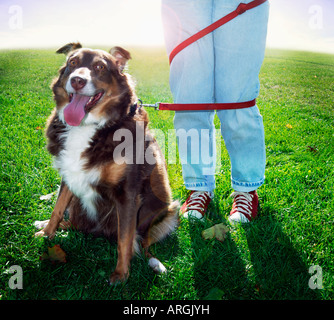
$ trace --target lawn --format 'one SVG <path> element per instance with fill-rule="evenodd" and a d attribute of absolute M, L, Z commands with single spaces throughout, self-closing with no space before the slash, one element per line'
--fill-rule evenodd
<path fill-rule="evenodd" d="M 258 104 L 264 119 L 267 152 L 266 183 L 258 191 L 261 205 L 258 219 L 249 225 L 232 227 L 226 222 L 231 206 L 230 165 L 223 141 L 221 145 L 221 161 L 216 176 L 217 186 L 214 200 L 210 205 L 210 214 L 204 222 L 182 220 L 178 229 L 166 240 L 152 247 L 152 252 L 167 266 L 167 274 L 155 275 L 143 257 L 135 257 L 132 262 L 130 276 L 126 283 L 115 287 L 107 285 L 106 280 L 116 265 L 117 254 L 116 245 L 103 238 L 93 238 L 74 231 L 59 232 L 53 240 L 35 238 L 33 221 L 48 219 L 55 203 L 56 196 L 46 201 L 39 198 L 57 190 L 61 179 L 52 166 L 52 157 L 47 153 L 44 133 L 46 120 L 54 106 L 49 85 L 64 61 L 64 56 L 54 54 L 54 50 L 23 50 L 19 51 L 0 51 L 0 157 L 1 161 L 0 182 L 0 299 L 106 299 L 141 300 L 164 299 L 221 299 L 225 300 L 238 299 L 334 299 L 334 247 L 333 243 L 334 209 L 333 191 L 334 177 L 334 56 L 316 53 L 267 50 L 261 74 L 261 91 Z M 134 48 L 129 68 L 137 83 L 137 94 L 145 103 L 172 102 L 168 84 L 168 60 L 163 48 L 144 49 Z M 182 202 L 188 194 L 182 184 L 181 165 L 177 162 L 167 164 L 174 197 Z M 164 133 L 173 128 L 173 112 L 150 110 L 151 129 L 161 129 Z M 225 223 L 230 228 L 225 241 L 204 240 L 201 235 L 202 231 L 218 223 Z M 56 243 L 66 252 L 66 263 L 54 263 L 39 258 Z M 13 275 L 9 269 L 13 264 L 23 269 L 23 289 L 10 289 L 9 282 Z M 310 283 L 317 286 L 321 288 L 311 289 Z M 316 266 L 316 271 L 309 272 L 312 266 Z"/>

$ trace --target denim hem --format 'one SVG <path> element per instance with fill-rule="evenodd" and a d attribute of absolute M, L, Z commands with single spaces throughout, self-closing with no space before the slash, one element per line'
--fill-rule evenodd
<path fill-rule="evenodd" d="M 245 192 L 249 192 L 258 189 L 262 184 L 263 186 L 264 182 L 265 178 L 262 179 L 256 182 L 242 182 L 232 179 L 231 180 L 232 184 L 232 188 L 236 191 Z"/>
<path fill-rule="evenodd" d="M 186 189 L 194 191 L 213 191 L 215 189 L 215 185 L 213 184 L 209 184 L 205 182 L 194 182 L 192 183 L 185 183 L 185 185 Z"/>

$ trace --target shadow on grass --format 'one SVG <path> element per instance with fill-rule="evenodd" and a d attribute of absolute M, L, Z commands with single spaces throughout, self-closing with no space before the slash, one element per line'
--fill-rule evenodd
<path fill-rule="evenodd" d="M 290 239 L 284 232 L 281 223 L 276 219 L 274 211 L 266 206 L 257 220 L 248 225 L 239 226 L 230 232 L 222 243 L 216 240 L 203 240 L 201 234 L 203 230 L 223 221 L 220 215 L 204 222 L 191 222 L 183 223 L 184 230 L 175 232 L 163 242 L 152 246 L 152 253 L 169 269 L 173 271 L 168 274 L 156 276 L 147 264 L 147 259 L 137 257 L 132 260 L 129 278 L 127 282 L 116 287 L 108 285 L 107 279 L 116 266 L 117 258 L 117 245 L 104 238 L 94 238 L 72 230 L 66 234 L 59 233 L 53 241 L 41 239 L 42 243 L 35 244 L 35 248 L 39 247 L 40 252 L 34 252 L 32 256 L 38 257 L 50 247 L 58 243 L 67 254 L 67 264 L 53 264 L 49 261 L 31 262 L 26 261 L 23 266 L 23 290 L 8 290 L 3 295 L 4 299 L 64 300 L 95 299 L 130 300 L 173 299 L 203 299 L 219 300 L 266 299 L 274 300 L 295 299 L 311 300 L 322 299 L 319 290 L 310 290 L 308 283 L 311 276 L 308 272 L 310 266 L 306 266 L 304 253 L 296 251 Z M 189 235 L 188 243 L 185 235 Z"/>
<path fill-rule="evenodd" d="M 218 300 L 223 299 L 225 300 L 238 299 L 247 295 L 246 291 L 248 287 L 248 280 L 246 272 L 246 266 L 240 255 L 237 247 L 229 234 L 223 244 L 215 240 L 204 242 L 201 238 L 201 232 L 195 227 L 191 235 L 193 243 L 195 265 L 194 266 L 195 285 L 199 300 L 200 299 Z"/>
<path fill-rule="evenodd" d="M 194 250 L 196 287 L 200 299 L 225 300 L 240 299 L 293 300 L 297 299 L 310 300 L 322 299 L 319 290 L 311 290 L 308 285 L 311 276 L 308 272 L 309 268 L 302 259 L 302 254 L 295 250 L 289 237 L 283 232 L 280 222 L 276 220 L 275 213 L 266 208 L 266 212 L 260 212 L 259 218 L 250 224 L 233 227 L 223 243 L 216 240 L 204 241 L 201 237 L 201 230 L 211 226 L 212 222 L 207 225 L 193 224 L 191 230 L 192 245 Z M 216 223 L 227 222 L 221 220 Z"/>
<path fill-rule="evenodd" d="M 294 248 L 290 238 L 285 234 L 279 221 L 276 219 L 275 214 L 270 208 L 266 208 L 264 211 L 260 212 L 261 216 L 249 226 L 247 225 L 243 227 L 245 230 L 256 282 L 258 287 L 259 295 L 260 299 L 291 299 L 316 300 L 321 298 L 319 291 L 310 289 L 309 282 L 311 276 L 308 272 L 309 268 L 303 260 L 303 253 L 298 251 Z"/>
<path fill-rule="evenodd" d="M 124 283 L 114 286 L 109 285 L 108 280 L 117 263 L 117 244 L 102 237 L 95 237 L 74 231 L 58 232 L 54 240 L 41 239 L 43 252 L 36 253 L 36 257 L 47 251 L 47 247 L 57 244 L 66 252 L 66 263 L 52 263 L 48 260 L 42 260 L 38 266 L 23 269 L 23 290 L 9 290 L 5 298 L 11 300 L 87 300 L 147 300 L 152 286 L 157 282 L 157 277 L 149 266 L 146 258 L 142 255 L 134 257 L 131 262 L 129 279 Z M 168 255 L 174 255 L 178 248 L 176 234 L 172 235 L 160 243 L 152 246 L 152 252 L 163 262 L 168 259 Z"/>

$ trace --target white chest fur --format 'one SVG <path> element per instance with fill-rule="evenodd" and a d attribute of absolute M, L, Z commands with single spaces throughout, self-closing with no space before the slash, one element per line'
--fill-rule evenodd
<path fill-rule="evenodd" d="M 86 150 L 96 130 L 96 126 L 86 126 L 80 127 L 72 127 L 65 133 L 65 147 L 55 160 L 55 167 L 58 169 L 60 174 L 69 188 L 81 201 L 82 206 L 85 208 L 89 217 L 94 220 L 96 219 L 96 209 L 95 202 L 98 196 L 95 190 L 92 186 L 100 180 L 100 171 L 95 168 L 87 170 L 84 167 L 86 161 L 82 156 L 82 152 Z"/>

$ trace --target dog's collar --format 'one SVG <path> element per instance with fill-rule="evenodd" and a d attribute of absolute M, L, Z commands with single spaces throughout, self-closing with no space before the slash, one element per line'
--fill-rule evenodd
<path fill-rule="evenodd" d="M 129 113 L 129 115 L 134 115 L 138 107 L 138 103 L 134 103 L 136 104 L 131 105 Z"/>
<path fill-rule="evenodd" d="M 132 116 L 131 117 L 135 115 L 136 111 L 141 109 L 142 105 L 138 100 L 137 102 L 130 106 L 130 112 L 129 110 L 128 116 Z M 139 103 L 139 108 L 138 106 Z"/>

